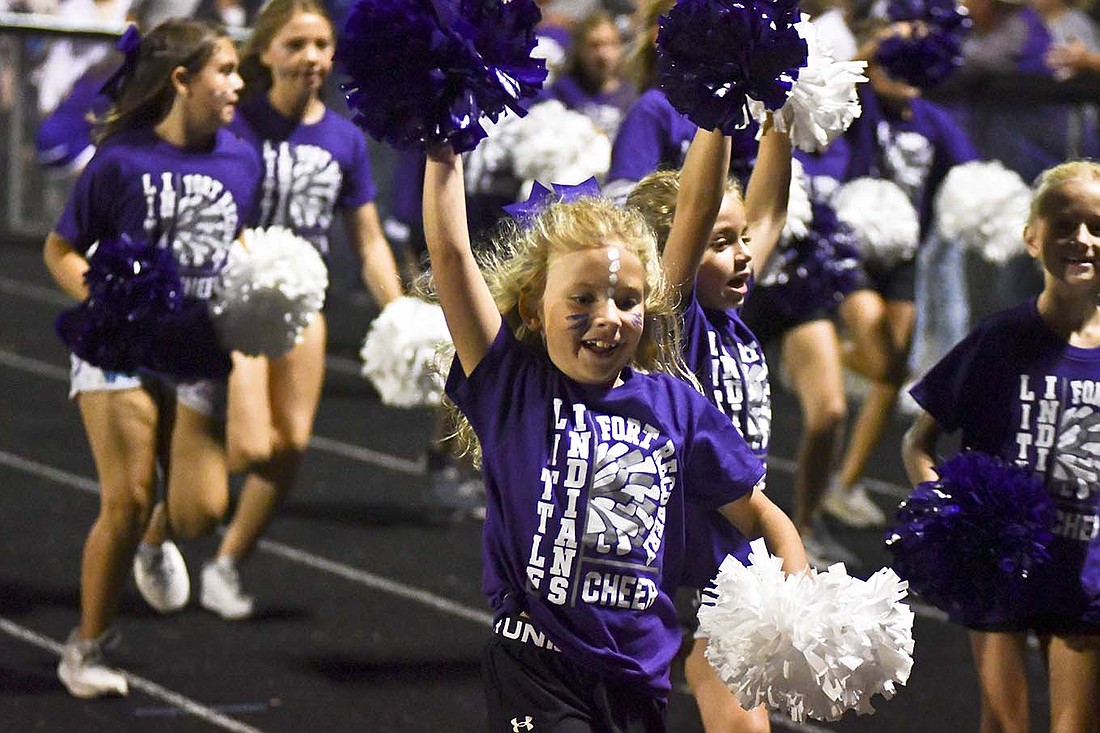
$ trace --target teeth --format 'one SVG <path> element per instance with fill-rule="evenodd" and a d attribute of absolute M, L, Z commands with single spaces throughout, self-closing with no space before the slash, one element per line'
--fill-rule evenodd
<path fill-rule="evenodd" d="M 595 348 L 604 349 L 609 349 L 615 346 L 615 342 L 599 341 L 594 340 L 586 342 L 591 346 Z"/>

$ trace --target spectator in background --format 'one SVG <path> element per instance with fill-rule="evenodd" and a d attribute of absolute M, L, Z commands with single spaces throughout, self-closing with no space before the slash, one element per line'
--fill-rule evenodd
<path fill-rule="evenodd" d="M 68 94 L 74 83 L 86 70 L 103 59 L 111 52 L 112 44 L 107 41 L 64 37 L 50 41 L 44 62 L 35 70 L 33 78 L 38 90 L 38 112 L 43 116 L 51 113 Z M 116 26 L 120 33 L 123 29 L 131 8 L 131 0 L 68 0 L 60 5 L 57 14 L 60 18 L 89 25 Z"/>
<path fill-rule="evenodd" d="M 634 88 L 622 78 L 623 43 L 622 34 L 610 15 L 602 11 L 587 16 L 574 26 L 571 41 L 571 49 L 562 74 L 546 89 L 546 97 L 560 101 L 564 105 L 589 117 L 610 139 L 614 139 L 626 111 L 636 96 Z"/>

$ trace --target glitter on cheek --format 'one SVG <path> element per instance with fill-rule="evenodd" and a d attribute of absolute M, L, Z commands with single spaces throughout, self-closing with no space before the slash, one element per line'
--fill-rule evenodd
<path fill-rule="evenodd" d="M 620 254 L 618 248 L 612 247 L 608 247 L 609 267 L 609 277 L 607 295 L 609 299 L 613 298 L 615 287 L 618 281 L 618 273 L 621 268 Z"/>

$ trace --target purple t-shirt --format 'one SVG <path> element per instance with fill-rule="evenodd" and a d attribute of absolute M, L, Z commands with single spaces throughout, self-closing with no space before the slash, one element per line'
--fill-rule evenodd
<path fill-rule="evenodd" d="M 78 163 L 94 150 L 93 133 L 93 123 L 89 118 L 98 119 L 106 115 L 111 105 L 111 99 L 99 91 L 108 76 L 100 67 L 94 67 L 76 81 L 68 95 L 60 103 L 54 111 L 40 122 L 36 130 L 36 140 L 37 158 L 40 165 L 56 168 L 65 168 Z"/>
<path fill-rule="evenodd" d="M 724 413 L 742 436 L 750 449 L 762 463 L 766 462 L 772 417 L 768 372 L 763 349 L 736 309 L 726 310 L 705 309 L 698 303 L 694 289 L 683 314 L 684 358 L 704 389 L 704 395 Z M 719 513 L 689 504 L 687 508 L 686 538 L 687 558 L 681 584 L 695 588 L 704 589 L 713 578 L 725 557 L 731 554 L 746 562 L 748 558 L 748 541 Z"/>
<path fill-rule="evenodd" d="M 259 178 L 259 162 L 254 151 L 226 129 L 219 130 L 210 151 L 183 150 L 161 139 L 150 127 L 117 133 L 102 144 L 77 180 L 55 230 L 83 254 L 99 239 L 121 235 L 171 248 L 177 261 L 186 297 L 207 301 L 212 294 L 216 277 L 227 258 L 229 248 L 242 227 Z"/>
<path fill-rule="evenodd" d="M 448 378 L 447 393 L 469 419 L 481 442 L 488 501 L 483 536 L 483 589 L 495 614 L 525 611 L 540 630 L 573 660 L 617 682 L 646 687 L 656 698 L 668 696 L 670 663 L 680 646 L 680 633 L 672 601 L 663 585 L 676 586 L 682 570 L 684 546 L 683 521 L 686 501 L 711 510 L 740 498 L 758 482 L 765 472 L 728 419 L 683 381 L 670 376 L 624 370 L 621 385 L 611 389 L 583 386 L 567 378 L 541 353 L 519 343 L 504 324 L 491 347 L 468 379 L 456 358 Z"/>
<path fill-rule="evenodd" d="M 607 135 L 610 140 L 614 140 L 627 110 L 638 95 L 630 85 L 622 83 L 616 91 L 610 93 L 592 92 L 585 89 L 575 77 L 566 75 L 556 79 L 546 92 L 545 97 L 559 101 L 567 108 L 585 115 L 602 131 Z"/>
<path fill-rule="evenodd" d="M 1042 476 L 1058 510 L 1051 561 L 1036 579 L 1038 612 L 1025 623 L 1039 630 L 1066 631 L 1082 628 L 1082 618 L 1091 617 L 1091 632 L 1100 632 L 1100 598 L 1087 596 L 1079 577 L 1088 553 L 1100 553 L 1097 543 L 1100 503 L 1100 348 L 1075 348 L 1051 331 L 1041 319 L 1034 299 L 986 319 L 935 366 L 910 390 L 912 395 L 946 432 L 961 431 L 961 445 L 1031 467 Z"/>
<path fill-rule="evenodd" d="M 242 103 L 230 127 L 259 152 L 263 168 L 262 180 L 249 225 L 264 228 L 275 225 L 288 227 L 314 244 L 323 257 L 329 253 L 328 237 L 336 207 L 354 209 L 375 199 L 378 193 L 372 176 L 366 141 L 361 132 L 348 120 L 328 109 L 317 123 L 307 124 L 285 117 L 273 108 L 265 95 L 255 95 Z"/>
<path fill-rule="evenodd" d="M 608 181 L 624 180 L 637 181 L 657 169 L 680 169 L 697 128 L 693 122 L 674 108 L 663 91 L 655 88 L 644 92 L 628 110 L 613 144 Z M 731 172 L 744 183 L 756 158 L 758 145 L 755 137 L 757 126 L 752 123 L 732 136 Z"/>

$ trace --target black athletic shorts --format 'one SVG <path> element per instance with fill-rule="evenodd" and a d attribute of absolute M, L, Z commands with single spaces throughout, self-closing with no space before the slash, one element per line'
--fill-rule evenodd
<path fill-rule="evenodd" d="M 483 655 L 482 670 L 487 702 L 490 733 L 657 733 L 667 733 L 665 721 L 666 702 L 634 687 L 609 683 L 591 670 L 568 659 L 566 655 L 546 643 L 525 618 L 505 616 L 494 625 L 495 634 L 488 640 Z"/>

